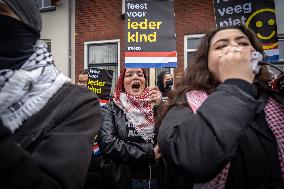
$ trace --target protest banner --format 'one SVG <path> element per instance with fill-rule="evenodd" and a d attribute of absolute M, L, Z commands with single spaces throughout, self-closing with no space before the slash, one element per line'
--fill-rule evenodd
<path fill-rule="evenodd" d="M 125 4 L 125 31 L 126 39 L 125 62 L 125 66 L 128 68 L 150 68 L 173 67 L 177 67 L 177 58 L 176 47 L 175 30 L 174 1 L 164 0 L 166 1 L 154 1 L 128 0 Z"/>
<path fill-rule="evenodd" d="M 256 34 L 258 38 L 261 42 L 266 55 L 267 55 L 267 61 L 274 61 L 279 60 L 278 35 L 277 37 L 277 26 L 275 12 L 275 7 L 274 0 L 257 1 L 255 0 L 214 0 L 214 4 L 216 23 L 217 27 L 220 27 L 234 25 L 245 25 L 252 29 Z"/>
<path fill-rule="evenodd" d="M 90 90 L 97 94 L 101 102 L 105 102 L 109 100 L 110 99 L 111 91 L 112 84 L 113 72 L 112 70 L 107 70 L 95 68 L 89 68 L 89 76 L 87 86 Z"/>

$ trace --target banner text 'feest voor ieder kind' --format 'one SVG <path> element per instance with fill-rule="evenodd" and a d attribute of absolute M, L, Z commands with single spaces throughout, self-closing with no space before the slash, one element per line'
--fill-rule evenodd
<path fill-rule="evenodd" d="M 176 50 L 175 31 L 175 27 L 173 7 L 173 2 L 167 1 L 148 1 L 135 0 L 131 1 L 126 1 L 125 7 L 126 27 L 126 41 L 125 62 L 126 66 L 135 67 L 135 66 L 140 67 L 148 68 L 153 67 L 164 67 L 173 65 L 176 66 Z"/>

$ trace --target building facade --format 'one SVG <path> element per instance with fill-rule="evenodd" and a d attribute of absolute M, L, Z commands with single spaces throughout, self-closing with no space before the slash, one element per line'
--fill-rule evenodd
<path fill-rule="evenodd" d="M 125 21 L 123 14 L 124 0 L 118 0 L 101 1 L 97 0 L 76 0 L 75 9 L 75 47 L 76 51 L 75 60 L 75 75 L 78 75 L 79 71 L 90 66 L 94 66 L 100 68 L 105 68 L 115 70 L 115 77 L 117 77 L 121 68 L 124 67 L 125 35 L 124 31 Z M 215 20 L 213 2 L 212 0 L 175 0 L 176 34 L 176 40 L 178 67 L 174 69 L 167 69 L 176 75 L 182 73 L 192 58 L 202 36 L 208 31 L 215 29 Z M 281 0 L 275 0 L 279 39 L 279 44 L 281 53 L 280 58 L 284 60 L 284 23 L 284 14 L 279 10 L 284 10 L 284 2 Z M 151 74 L 150 78 L 155 79 L 160 70 L 157 69 L 155 74 Z"/>
<path fill-rule="evenodd" d="M 37 0 L 37 2 L 41 11 L 42 21 L 43 26 L 41 34 L 41 39 L 47 43 L 55 61 L 56 67 L 67 76 L 69 76 L 74 82 L 75 78 L 75 32 L 75 0 Z"/>

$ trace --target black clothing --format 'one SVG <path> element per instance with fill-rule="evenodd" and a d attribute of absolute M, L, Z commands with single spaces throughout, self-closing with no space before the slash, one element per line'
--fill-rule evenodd
<path fill-rule="evenodd" d="M 38 36 L 38 40 L 40 37 L 40 32 L 42 28 L 42 23 L 41 16 L 38 5 L 37 4 L 35 0 L 3 0 L 16 14 L 21 20 L 24 23 L 28 26 L 29 26 L 32 31 Z"/>
<path fill-rule="evenodd" d="M 90 160 L 91 154 L 91 149 L 93 136 L 99 131 L 101 122 L 98 97 L 90 91 L 74 85 L 69 84 L 65 84 L 48 102 L 41 110 L 25 121 L 23 125 L 12 134 L 1 122 L 0 125 L 0 183 L 0 189 L 16 189 L 20 188 L 43 189 L 47 188 L 66 189 L 78 189 L 82 188 Z"/>
<path fill-rule="evenodd" d="M 131 187 L 131 178 L 142 177 L 141 173 L 145 173 L 144 178 L 149 178 L 149 164 L 152 168 L 152 176 L 154 176 L 156 171 L 155 167 L 153 145 L 154 144 L 143 141 L 136 137 L 128 137 L 125 116 L 124 112 L 119 108 L 116 105 L 112 100 L 102 109 L 103 117 L 103 121 L 100 136 L 100 140 L 99 144 L 100 148 L 103 153 L 105 161 L 103 167 L 103 177 L 107 179 L 105 184 L 111 185 L 110 188 L 121 188 L 126 189 Z M 145 171 L 140 171 L 138 176 L 135 172 L 130 171 L 138 168 Z"/>
<path fill-rule="evenodd" d="M 0 29 L 1 27 L 0 34 L 0 70 L 7 69 L 13 69 L 11 70 L 19 69 L 27 60 L 33 53 L 34 51 L 33 47 L 38 39 L 38 37 L 32 32 L 30 30 L 24 23 L 11 17 L 0 14 Z"/>
<path fill-rule="evenodd" d="M 158 141 L 162 155 L 168 164 L 176 166 L 191 182 L 196 182 L 204 183 L 209 181 L 215 177 L 230 160 L 230 167 L 226 183 L 226 189 L 284 189 L 284 182 L 281 173 L 278 157 L 276 140 L 273 134 L 270 130 L 265 119 L 263 109 L 267 99 L 267 94 L 258 94 L 255 88 L 250 84 L 244 81 L 236 79 L 228 80 L 223 84 L 220 84 L 212 94 L 204 101 L 195 114 L 189 107 L 175 106 L 169 110 L 162 122 L 158 137 Z"/>
<path fill-rule="evenodd" d="M 168 81 L 166 88 L 165 86 L 164 88 L 164 76 L 168 74 L 170 74 L 170 75 L 172 74 L 166 71 L 162 71 L 157 77 L 157 85 L 159 90 L 162 94 L 162 97 L 167 97 L 168 92 L 171 90 L 173 83 L 172 79 L 171 81 Z"/>

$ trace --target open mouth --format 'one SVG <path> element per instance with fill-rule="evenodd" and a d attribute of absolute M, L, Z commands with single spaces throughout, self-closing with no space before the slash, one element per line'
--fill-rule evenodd
<path fill-rule="evenodd" d="M 140 83 L 138 82 L 133 82 L 132 85 L 132 89 L 134 92 L 139 91 L 140 85 Z"/>

